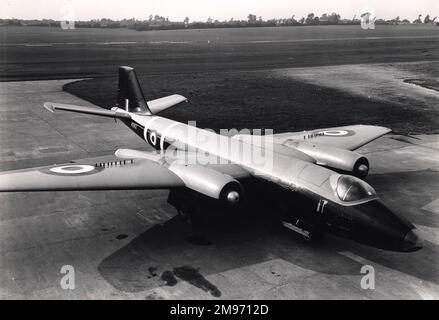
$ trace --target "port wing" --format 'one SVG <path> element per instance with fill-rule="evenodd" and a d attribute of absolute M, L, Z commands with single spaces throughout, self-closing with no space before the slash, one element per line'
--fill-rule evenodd
<path fill-rule="evenodd" d="M 210 164 L 202 165 L 192 164 L 191 157 L 197 156 L 190 153 L 186 153 L 183 157 L 179 156 L 165 157 L 162 153 L 123 149 L 118 149 L 115 154 L 118 159 L 106 162 L 74 161 L 63 164 L 19 170 L 0 172 L 0 192 L 58 191 L 101 190 L 117 190 L 170 189 L 188 186 L 183 179 L 189 175 L 191 179 L 200 180 L 206 179 L 206 183 L 216 183 L 210 179 L 227 176 L 233 179 L 250 178 L 249 172 L 237 165 L 232 163 L 222 164 Z M 205 172 L 212 174 L 205 176 Z"/>

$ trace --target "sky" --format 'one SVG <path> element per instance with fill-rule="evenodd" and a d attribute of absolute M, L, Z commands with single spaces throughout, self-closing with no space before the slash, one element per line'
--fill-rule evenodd
<path fill-rule="evenodd" d="M 68 0 L 0 0 L 0 18 L 41 19 L 45 18 L 49 19 L 62 20 L 67 16 L 74 16 L 74 20 L 88 20 L 102 18 L 121 19 L 126 18 L 147 19 L 150 14 L 156 14 L 167 17 L 174 21 L 181 21 L 188 15 L 192 21 L 206 21 L 209 16 L 217 20 L 242 19 L 246 20 L 250 12 L 265 19 L 274 18 L 286 18 L 295 15 L 296 19 L 306 15 L 311 12 L 319 16 L 323 13 L 337 12 L 344 18 L 349 18 L 367 11 L 374 13 L 378 18 L 389 19 L 397 17 L 406 18 L 412 21 L 421 13 L 425 16 L 428 12 L 432 17 L 439 16 L 439 0 L 310 0 L 223 0 L 217 1 L 205 0 Z"/>

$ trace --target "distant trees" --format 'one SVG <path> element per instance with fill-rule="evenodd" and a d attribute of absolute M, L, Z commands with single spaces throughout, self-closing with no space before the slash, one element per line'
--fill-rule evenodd
<path fill-rule="evenodd" d="M 248 23 L 251 24 L 256 23 L 257 19 L 256 15 L 252 14 L 249 14 L 247 18 L 248 19 Z"/>
<path fill-rule="evenodd" d="M 431 15 L 427 14 L 424 19 L 424 24 L 426 24 L 430 22 L 430 16 Z"/>
<path fill-rule="evenodd" d="M 330 13 L 332 14 L 324 13 L 319 17 L 314 15 L 316 14 L 312 13 L 309 13 L 306 18 L 307 19 L 303 18 L 298 22 L 302 24 L 315 25 L 332 25 L 339 24 L 340 20 L 340 15 L 336 13 Z"/>
<path fill-rule="evenodd" d="M 424 19 L 424 24 L 430 24 L 434 23 L 437 18 L 437 17 L 432 18 L 434 19 L 430 19 L 430 15 L 428 13 Z"/>
<path fill-rule="evenodd" d="M 144 20 L 138 20 L 134 18 L 119 20 L 114 20 L 106 18 L 75 22 L 75 27 L 82 28 L 129 28 L 139 30 L 159 30 L 180 29 L 187 28 L 191 29 L 200 28 L 229 28 L 252 27 L 296 26 L 315 25 L 359 25 L 361 21 L 355 16 L 351 19 L 342 18 L 338 13 L 333 12 L 331 14 L 324 13 L 317 17 L 314 13 L 307 14 L 306 17 L 296 18 L 294 14 L 288 18 L 272 19 L 264 20 L 262 16 L 258 16 L 252 13 L 248 14 L 247 20 L 236 20 L 232 18 L 228 20 L 222 21 L 217 20 L 210 17 L 204 22 L 191 21 L 189 17 L 185 17 L 182 21 L 170 21 L 168 17 L 157 15 L 150 15 Z M 22 19 L 0 19 L 0 26 L 4 25 L 19 26 L 25 25 L 32 26 L 51 26 L 59 24 L 59 21 L 51 20 L 23 20 Z M 408 19 L 402 19 L 398 16 L 390 20 L 378 19 L 374 20 L 376 24 L 388 24 L 392 25 L 407 24 L 412 23 Z M 422 14 L 419 14 L 417 19 L 412 22 L 414 24 L 422 24 L 439 25 L 436 21 L 437 17 L 431 18 L 430 14 L 426 14 L 424 19 L 422 19 Z M 364 15 L 371 13 L 364 13 L 360 15 L 364 20 Z"/>
<path fill-rule="evenodd" d="M 319 18 L 318 23 L 319 24 L 323 24 L 323 25 L 327 24 L 329 25 L 338 24 L 340 20 L 340 15 L 335 13 L 333 13 L 329 15 L 326 13 L 325 13 Z"/>
<path fill-rule="evenodd" d="M 319 18 L 314 15 L 314 13 L 309 13 L 306 18 L 305 23 L 310 25 L 314 25 L 319 23 Z"/>
<path fill-rule="evenodd" d="M 421 20 L 422 14 L 419 14 L 417 19 L 412 22 L 415 24 L 420 24 L 423 22 Z"/>
<path fill-rule="evenodd" d="M 391 25 L 392 24 L 396 25 L 401 23 L 400 17 L 398 15 L 397 17 L 388 21 Z"/>

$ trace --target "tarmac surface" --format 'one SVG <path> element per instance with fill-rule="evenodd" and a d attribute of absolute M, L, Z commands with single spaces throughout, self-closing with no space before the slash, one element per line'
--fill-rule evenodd
<path fill-rule="evenodd" d="M 178 217 L 174 208 L 166 202 L 168 191 L 66 192 L 0 194 L 0 299 L 242 299 L 246 298 L 277 299 L 439 299 L 439 141 L 437 135 L 418 135 L 413 137 L 388 135 L 358 150 L 368 156 L 372 167 L 369 181 L 389 206 L 415 223 L 426 241 L 423 249 L 413 253 L 395 253 L 372 248 L 328 235 L 322 244 L 310 244 L 257 220 L 227 228 L 207 227 L 199 230 Z M 68 80 L 0 83 L 0 171 L 65 162 L 70 160 L 111 155 L 119 147 L 147 149 L 144 143 L 121 124 L 108 119 L 69 113 L 50 114 L 42 106 L 44 101 L 59 101 L 83 105 L 91 104 L 62 91 L 62 87 Z M 60 285 L 63 265 L 72 265 L 75 271 L 75 290 L 63 290 Z M 361 267 L 371 264 L 375 271 L 375 290 L 361 289 Z"/>

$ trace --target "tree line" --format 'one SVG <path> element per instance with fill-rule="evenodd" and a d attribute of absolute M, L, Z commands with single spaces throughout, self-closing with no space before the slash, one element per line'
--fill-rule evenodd
<path fill-rule="evenodd" d="M 265 20 L 260 16 L 253 14 L 249 14 L 246 20 L 236 20 L 232 18 L 229 20 L 223 21 L 215 20 L 210 17 L 205 21 L 192 21 L 188 16 L 182 21 L 172 21 L 167 17 L 156 15 L 150 15 L 147 19 L 143 20 L 132 19 L 114 20 L 105 18 L 86 21 L 75 21 L 75 27 L 82 28 L 128 28 L 141 31 L 154 30 L 193 29 L 221 28 L 260 27 L 291 26 L 320 25 L 355 25 L 361 23 L 361 17 L 370 13 L 364 13 L 359 17 L 355 16 L 351 19 L 342 19 L 340 15 L 336 13 L 325 13 L 320 16 L 310 13 L 306 17 L 296 18 L 294 14 L 290 18 L 271 19 Z M 401 19 L 398 15 L 396 18 L 388 20 L 380 19 L 375 19 L 375 24 L 388 25 L 413 24 L 427 24 L 439 26 L 439 22 L 436 22 L 437 17 L 432 18 L 429 14 L 425 15 L 419 14 L 417 19 L 410 21 L 407 19 Z M 25 26 L 54 26 L 59 25 L 60 21 L 48 19 L 38 20 L 26 20 L 14 19 L 0 19 L 0 25 Z"/>

